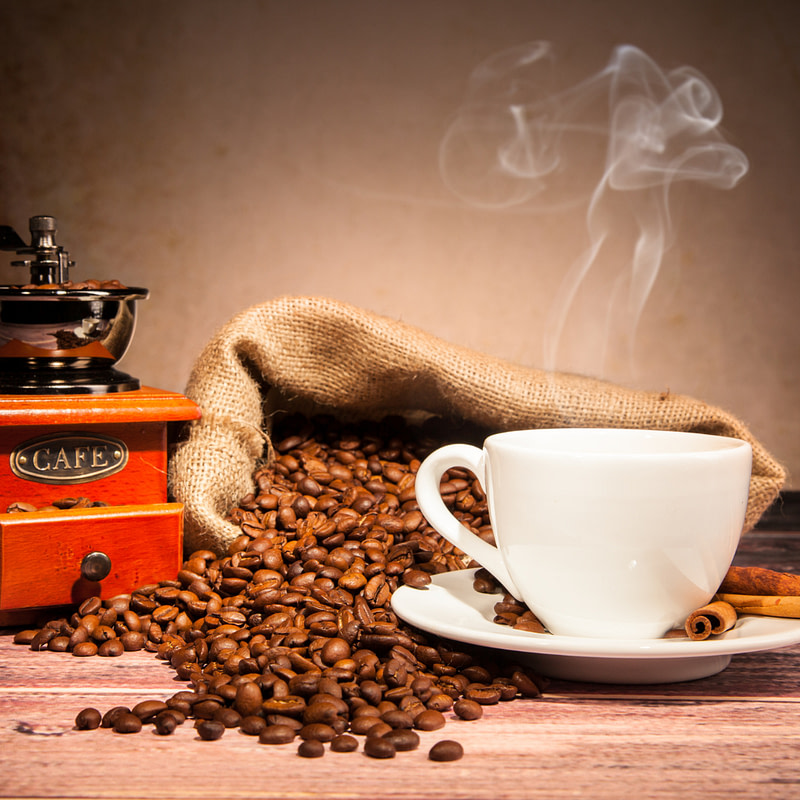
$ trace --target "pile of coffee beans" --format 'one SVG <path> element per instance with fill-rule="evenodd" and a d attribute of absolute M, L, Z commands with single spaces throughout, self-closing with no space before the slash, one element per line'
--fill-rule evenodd
<path fill-rule="evenodd" d="M 188 686 L 165 700 L 145 700 L 130 708 L 83 709 L 74 721 L 78 729 L 110 728 L 119 733 L 134 733 L 151 724 L 158 734 L 168 735 L 191 718 L 200 739 L 215 740 L 232 728 L 268 746 L 298 741 L 297 755 L 310 758 L 360 749 L 371 758 L 389 758 L 420 746 L 421 734 L 442 729 L 450 719 L 478 720 L 485 705 L 540 696 L 543 681 L 516 663 L 427 635 L 401 622 L 391 609 L 391 595 L 401 584 L 424 590 L 434 574 L 467 567 L 467 559 L 429 526 L 417 507 L 414 488 L 416 470 L 426 454 L 447 440 L 469 441 L 470 430 L 445 431 L 437 419 L 414 427 L 399 418 L 347 426 L 329 417 L 307 419 L 293 414 L 276 425 L 273 436 L 276 459 L 254 474 L 254 491 L 229 512 L 229 520 L 242 530 L 224 556 L 205 549 L 190 554 L 176 577 L 117 597 L 87 599 L 73 615 L 18 634 L 14 640 L 35 650 L 69 651 L 76 656 L 115 656 L 142 648 L 167 661 Z M 460 521 L 486 540 L 493 540 L 484 493 L 472 474 L 452 468 L 441 484 L 442 498 Z M 460 743 L 444 739 L 431 746 L 428 757 L 436 761 L 456 760 L 464 754 Z"/>

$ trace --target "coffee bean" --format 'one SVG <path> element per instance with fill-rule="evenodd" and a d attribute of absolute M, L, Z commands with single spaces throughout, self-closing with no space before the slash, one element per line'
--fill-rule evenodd
<path fill-rule="evenodd" d="M 235 709 L 226 707 L 220 707 L 214 715 L 214 720 L 221 722 L 225 728 L 233 728 L 238 727 L 241 721 L 242 717 Z"/>
<path fill-rule="evenodd" d="M 58 635 L 57 630 L 50 628 L 42 628 L 34 635 L 30 643 L 30 649 L 34 651 L 39 651 L 45 649 L 50 640 L 54 638 Z"/>
<path fill-rule="evenodd" d="M 358 741 L 354 736 L 346 734 L 340 734 L 330 741 L 330 750 L 337 752 L 352 752 L 358 749 Z"/>
<path fill-rule="evenodd" d="M 305 725 L 300 729 L 299 734 L 302 739 L 315 740 L 323 742 L 329 742 L 338 734 L 333 726 L 322 723 L 310 723 Z"/>
<path fill-rule="evenodd" d="M 442 740 L 433 745 L 430 750 L 428 756 L 430 760 L 440 762 L 446 762 L 458 760 L 463 757 L 463 748 L 461 744 L 453 740 Z"/>
<path fill-rule="evenodd" d="M 100 713 L 97 709 L 89 707 L 84 709 L 77 714 L 75 721 L 76 728 L 80 730 L 92 730 L 97 728 L 100 726 L 102 717 Z"/>
<path fill-rule="evenodd" d="M 97 614 L 102 608 L 103 604 L 101 598 L 97 596 L 92 596 L 83 601 L 78 608 L 78 614 L 81 616 L 85 616 L 89 614 Z"/>
<path fill-rule="evenodd" d="M 166 713 L 162 713 L 155 718 L 154 723 L 156 732 L 160 735 L 168 735 L 172 734 L 178 725 L 178 721 L 172 714 Z"/>
<path fill-rule="evenodd" d="M 234 706 L 239 713 L 243 716 L 257 714 L 261 709 L 261 705 L 263 701 L 263 696 L 260 688 L 255 682 L 247 681 L 240 684 L 237 689 L 234 702 Z"/>
<path fill-rule="evenodd" d="M 154 700 L 146 700 L 137 704 L 131 709 L 132 713 L 139 717 L 144 723 L 152 722 L 156 716 L 168 708 L 165 702 Z"/>
<path fill-rule="evenodd" d="M 166 710 L 158 714 L 155 721 L 163 717 L 169 716 L 175 719 L 177 725 L 181 725 L 185 723 L 187 715 L 178 709 L 168 707 Z"/>
<path fill-rule="evenodd" d="M 86 641 L 77 644 L 73 647 L 72 652 L 73 656 L 82 657 L 87 657 L 96 656 L 98 653 L 98 647 L 94 642 Z"/>
<path fill-rule="evenodd" d="M 349 658 L 351 651 L 350 645 L 343 639 L 338 637 L 334 637 L 325 642 L 321 650 L 320 655 L 325 664 L 331 665 L 343 659 Z"/>
<path fill-rule="evenodd" d="M 430 584 L 431 580 L 431 576 L 426 572 L 419 569 L 406 569 L 403 574 L 403 582 L 404 584 L 413 588 L 423 588 Z"/>
<path fill-rule="evenodd" d="M 47 650 L 55 652 L 65 652 L 69 649 L 70 639 L 68 636 L 54 636 L 47 644 Z"/>
<path fill-rule="evenodd" d="M 294 740 L 297 732 L 291 727 L 287 725 L 275 724 L 277 725 L 266 725 L 259 734 L 259 741 L 263 744 L 283 744 L 288 743 Z"/>
<path fill-rule="evenodd" d="M 474 700 L 463 698 L 458 700 L 454 703 L 453 710 L 459 718 L 466 720 L 475 720 L 483 717 L 483 710 L 481 705 Z"/>
<path fill-rule="evenodd" d="M 372 758 L 383 759 L 394 758 L 397 751 L 395 745 L 388 739 L 376 736 L 368 736 L 364 745 L 364 753 Z"/>
<path fill-rule="evenodd" d="M 138 733 L 142 728 L 142 721 L 138 716 L 130 712 L 123 712 L 116 717 L 113 724 L 113 730 L 118 733 Z"/>
<path fill-rule="evenodd" d="M 429 731 L 437 730 L 441 728 L 446 724 L 446 720 L 443 714 L 439 711 L 432 709 L 427 709 L 418 715 L 414 720 L 414 727 L 420 730 Z"/>
<path fill-rule="evenodd" d="M 303 714 L 303 721 L 308 724 L 317 723 L 331 724 L 338 718 L 340 714 L 347 711 L 347 705 L 343 703 L 344 709 L 340 706 L 333 702 L 322 699 L 317 699 L 309 704 L 306 708 Z"/>
<path fill-rule="evenodd" d="M 450 710 L 453 706 L 454 701 L 451 695 L 440 692 L 438 693 L 432 694 L 426 702 L 426 706 L 430 709 L 442 712 Z M 457 689 L 454 696 L 458 697 L 461 692 Z"/>
<path fill-rule="evenodd" d="M 198 722 L 196 729 L 199 737 L 203 740 L 217 740 L 223 736 L 225 729 L 224 723 L 211 719 L 203 719 Z"/>
<path fill-rule="evenodd" d="M 380 717 L 374 716 L 363 716 L 361 717 L 356 717 L 350 721 L 350 731 L 355 734 L 360 735 L 366 735 L 373 726 L 377 724 L 381 724 L 386 725 L 386 723 L 381 723 Z M 385 726 L 388 728 L 391 730 L 390 726 Z"/>
<path fill-rule="evenodd" d="M 408 751 L 416 749 L 420 743 L 420 738 L 418 734 L 412 730 L 406 729 L 394 729 L 384 734 L 382 738 L 391 741 L 397 751 Z"/>
<path fill-rule="evenodd" d="M 297 752 L 299 756 L 306 758 L 316 758 L 324 756 L 325 750 L 323 743 L 318 740 L 304 740 L 299 744 Z"/>
<path fill-rule="evenodd" d="M 408 713 L 399 709 L 392 709 L 381 715 L 380 719 L 394 729 L 409 729 L 413 727 L 414 723 L 414 718 Z"/>
<path fill-rule="evenodd" d="M 537 697 L 541 696 L 541 690 L 536 682 L 528 675 L 521 670 L 516 670 L 511 674 L 511 679 L 521 695 L 524 697 Z"/>
<path fill-rule="evenodd" d="M 475 686 L 467 689 L 464 694 L 466 698 L 475 702 L 481 705 L 490 705 L 498 703 L 501 698 L 501 690 L 495 686 Z"/>
<path fill-rule="evenodd" d="M 123 714 L 130 713 L 130 708 L 123 706 L 111 707 L 102 717 L 101 722 L 101 727 L 106 728 L 112 728 L 117 718 Z"/>
<path fill-rule="evenodd" d="M 250 715 L 242 718 L 239 725 L 240 731 L 245 734 L 257 736 L 260 735 L 267 726 L 266 720 L 262 717 L 254 715 Z"/>
<path fill-rule="evenodd" d="M 122 655 L 125 649 L 123 644 L 118 638 L 113 638 L 102 642 L 97 649 L 97 655 L 105 657 L 117 657 Z"/>
<path fill-rule="evenodd" d="M 122 634 L 119 639 L 125 651 L 135 651 L 140 650 L 143 648 L 147 638 L 141 632 L 130 630 Z"/>
<path fill-rule="evenodd" d="M 366 732 L 367 737 L 380 737 L 394 729 L 388 724 L 379 719 L 374 724 L 370 726 Z"/>
<path fill-rule="evenodd" d="M 39 629 L 25 629 L 17 632 L 13 638 L 13 643 L 16 644 L 30 645 L 36 635 L 39 631 Z"/>

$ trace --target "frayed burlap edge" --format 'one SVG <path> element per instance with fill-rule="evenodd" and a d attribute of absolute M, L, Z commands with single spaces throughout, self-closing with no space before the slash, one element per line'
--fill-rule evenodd
<path fill-rule="evenodd" d="M 228 511 L 253 489 L 252 476 L 257 465 L 270 454 L 264 405 L 268 388 L 345 417 L 375 418 L 390 413 L 421 411 L 472 422 L 489 431 L 539 427 L 615 427 L 694 431 L 744 439 L 753 446 L 753 468 L 745 530 L 751 529 L 774 499 L 785 481 L 785 471 L 739 420 L 725 411 L 686 396 L 635 390 L 580 376 L 526 368 L 449 343 L 406 324 L 334 300 L 311 297 L 284 297 L 246 309 L 223 326 L 205 347 L 194 365 L 185 394 L 200 406 L 202 419 L 190 423 L 186 439 L 178 445 L 170 461 L 170 487 L 175 499 L 185 504 L 185 536 L 188 550 L 207 548 L 221 554 L 241 531 L 225 519 Z"/>

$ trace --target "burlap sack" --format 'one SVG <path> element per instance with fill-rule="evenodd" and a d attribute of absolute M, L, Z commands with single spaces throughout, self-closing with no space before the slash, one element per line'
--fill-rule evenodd
<path fill-rule="evenodd" d="M 333 300 L 310 297 L 285 297 L 246 309 L 217 332 L 196 361 L 185 393 L 201 407 L 202 418 L 190 424 L 187 437 L 176 449 L 170 461 L 170 486 L 175 499 L 185 504 L 185 537 L 188 550 L 206 548 L 222 553 L 241 531 L 223 518 L 253 487 L 251 478 L 257 464 L 270 455 L 264 403 L 268 388 L 278 389 L 284 397 L 305 401 L 344 417 L 370 419 L 397 412 L 421 411 L 472 422 L 490 431 L 538 427 L 620 427 L 693 431 L 736 437 L 749 441 L 753 448 L 753 469 L 745 531 L 751 528 L 776 497 L 785 479 L 784 471 L 741 422 L 724 411 L 685 396 L 635 390 L 583 377 L 524 368 L 444 341 L 405 324 Z"/>

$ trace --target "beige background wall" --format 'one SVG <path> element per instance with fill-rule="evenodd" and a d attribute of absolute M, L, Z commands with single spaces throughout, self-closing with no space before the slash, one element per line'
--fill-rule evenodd
<path fill-rule="evenodd" d="M 586 203 L 604 152 L 595 136 L 573 146 L 571 171 L 561 178 L 572 205 L 557 209 L 553 200 L 489 209 L 479 203 L 498 187 L 477 181 L 484 163 L 461 154 L 454 177 L 440 168 L 440 148 L 463 107 L 470 75 L 484 60 L 531 41 L 552 42 L 560 87 L 572 87 L 605 69 L 616 45 L 636 45 L 665 71 L 685 65 L 698 69 L 716 89 L 724 108 L 723 140 L 746 155 L 750 171 L 731 191 L 681 181 L 670 195 L 674 242 L 664 257 L 643 311 L 630 354 L 624 339 L 612 339 L 604 359 L 599 348 L 611 281 L 627 272 L 634 215 L 650 201 L 634 200 L 607 215 L 617 225 L 604 250 L 605 265 L 582 291 L 563 331 L 554 365 L 649 389 L 692 394 L 740 415 L 791 471 L 791 485 L 800 489 L 798 269 L 797 193 L 800 174 L 800 4 L 791 0 L 608 0 L 430 0 L 426 2 L 138 0 L 0 0 L 0 221 L 25 232 L 30 214 L 56 214 L 62 239 L 79 262 L 75 277 L 112 277 L 151 289 L 151 299 L 140 304 L 140 329 L 122 366 L 148 384 L 181 391 L 194 358 L 217 327 L 247 306 L 285 293 L 329 295 L 420 326 L 445 338 L 528 365 L 544 366 L 550 316 L 569 267 L 587 246 Z M 502 81 L 482 89 L 492 136 L 504 101 Z M 1 259 L 2 283 L 16 280 L 7 259 Z"/>

